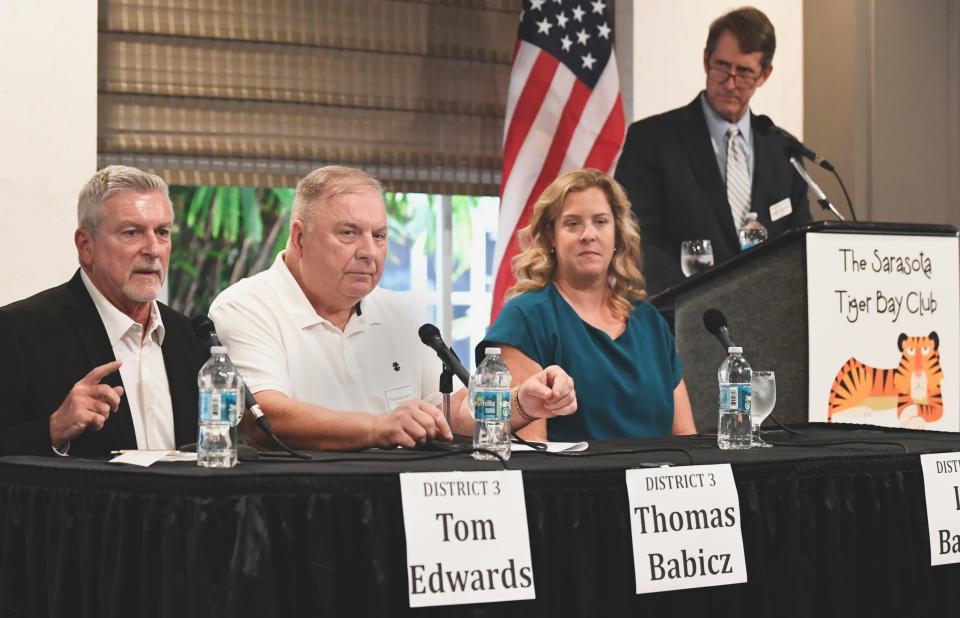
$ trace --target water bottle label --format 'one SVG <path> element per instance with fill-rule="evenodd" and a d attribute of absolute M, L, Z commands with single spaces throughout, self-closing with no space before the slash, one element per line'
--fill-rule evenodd
<path fill-rule="evenodd" d="M 720 410 L 737 410 L 743 412 L 750 412 L 752 395 L 751 385 L 747 384 L 723 384 L 720 389 Z"/>
<path fill-rule="evenodd" d="M 511 413 L 511 394 L 509 390 L 481 390 L 477 389 L 474 395 L 474 416 L 476 421 L 509 421 Z"/>
<path fill-rule="evenodd" d="M 210 391 L 200 391 L 200 412 L 199 416 L 201 421 L 228 421 L 232 424 L 236 424 L 237 420 L 237 392 L 229 391 L 216 392 Z"/>
<path fill-rule="evenodd" d="M 744 251 L 753 247 L 757 245 L 758 243 L 757 241 L 753 240 L 746 240 L 741 243 L 741 250 Z"/>

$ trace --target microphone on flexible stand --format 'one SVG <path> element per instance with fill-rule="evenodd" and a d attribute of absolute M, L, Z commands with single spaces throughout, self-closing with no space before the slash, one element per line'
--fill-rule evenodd
<path fill-rule="evenodd" d="M 703 322 L 706 329 L 718 339 L 724 347 L 725 352 L 729 347 L 739 347 L 733 341 L 730 333 L 726 316 L 719 310 L 715 308 L 710 308 L 703 313 Z M 791 434 L 799 435 L 802 433 L 788 427 L 782 423 L 772 413 L 768 416 L 777 426 Z"/>
<path fill-rule="evenodd" d="M 439 330 L 435 325 L 427 323 L 421 326 L 418 331 L 419 336 L 422 342 L 435 351 L 440 359 L 447 368 L 456 375 L 465 386 L 469 386 L 470 375 L 453 350 L 444 343 Z"/>
<path fill-rule="evenodd" d="M 703 313 L 703 322 L 706 329 L 720 341 L 724 348 L 725 353 L 730 347 L 738 347 L 733 341 L 728 327 L 727 318 L 719 309 L 711 308 Z"/>
<path fill-rule="evenodd" d="M 834 205 L 830 202 L 825 194 L 819 186 L 809 175 L 798 160 L 799 152 L 795 145 L 788 145 L 784 150 L 784 154 L 788 157 L 791 164 L 808 186 L 813 190 L 818 202 L 824 210 L 828 210 L 833 213 L 836 218 L 841 221 L 845 221 L 844 217 L 841 215 Z"/>
<path fill-rule="evenodd" d="M 453 389 L 453 376 L 456 375 L 463 384 L 469 388 L 470 375 L 453 350 L 445 344 L 439 330 L 435 325 L 428 323 L 421 326 L 418 331 L 418 335 L 424 344 L 434 350 L 444 365 L 440 378 L 439 390 L 442 396 L 442 411 L 448 426 L 453 427 L 451 396 Z M 454 435 L 454 439 L 450 442 L 435 440 L 430 445 L 445 450 L 473 450 L 472 440 L 462 436 Z"/>
<path fill-rule="evenodd" d="M 246 383 L 241 379 L 244 408 L 250 411 L 253 416 L 258 427 L 268 436 L 283 450 L 298 458 L 310 460 L 311 456 L 294 451 L 280 440 L 273 431 L 268 419 L 257 402 Z M 209 347 L 222 346 L 213 323 L 207 315 L 197 315 L 191 321 L 191 325 L 197 338 Z"/>
<path fill-rule="evenodd" d="M 798 139 L 788 132 L 781 128 L 776 126 L 768 116 L 764 115 L 757 115 L 752 117 L 752 125 L 760 134 L 765 135 L 772 133 L 780 136 L 797 149 L 799 155 L 810 160 L 821 167 L 829 171 L 834 171 L 834 167 L 830 162 L 802 143 Z"/>
<path fill-rule="evenodd" d="M 837 180 L 844 194 L 853 221 L 858 221 L 848 192 L 842 179 L 832 164 L 827 160 L 805 145 L 788 132 L 776 126 L 767 115 L 757 115 L 752 117 L 752 125 L 761 135 L 776 134 L 787 142 L 784 152 L 793 166 L 804 180 L 817 196 L 818 202 L 824 209 L 829 210 L 841 221 L 845 220 L 828 200 L 823 192 L 802 167 L 798 161 L 801 157 L 809 160 L 832 173 Z"/>

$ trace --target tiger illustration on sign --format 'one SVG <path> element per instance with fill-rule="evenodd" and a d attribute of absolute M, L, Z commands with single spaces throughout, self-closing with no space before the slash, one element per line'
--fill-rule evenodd
<path fill-rule="evenodd" d="M 891 369 L 881 369 L 868 366 L 853 357 L 846 361 L 836 377 L 830 392 L 828 408 L 828 421 L 869 417 L 872 413 L 896 408 L 897 418 L 902 427 L 920 428 L 943 417 L 943 405 L 941 387 L 943 373 L 940 365 L 939 338 L 935 331 L 924 337 L 909 337 L 905 334 L 900 334 L 898 344 L 901 354 L 899 365 Z"/>

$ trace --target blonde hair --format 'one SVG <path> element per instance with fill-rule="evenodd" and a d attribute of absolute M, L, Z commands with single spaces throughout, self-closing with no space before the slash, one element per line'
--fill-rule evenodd
<path fill-rule="evenodd" d="M 632 312 L 633 302 L 645 299 L 647 295 L 641 269 L 640 233 L 630 203 L 622 186 L 609 175 L 595 169 L 581 169 L 568 172 L 558 178 L 547 187 L 536 202 L 530 223 L 518 233 L 522 252 L 513 259 L 511 266 L 517 281 L 506 293 L 507 298 L 544 287 L 555 280 L 557 263 L 553 250 L 550 233 L 562 212 L 565 201 L 570 194 L 596 188 L 603 191 L 611 208 L 615 225 L 615 252 L 608 270 L 608 303 L 617 316 L 626 319 Z"/>
<path fill-rule="evenodd" d="M 142 193 L 160 192 L 170 205 L 168 184 L 160 177 L 137 168 L 119 165 L 112 165 L 99 170 L 86 182 L 79 193 L 77 210 L 78 220 L 78 227 L 94 234 L 103 215 L 103 203 L 115 195 L 131 192 Z"/>
<path fill-rule="evenodd" d="M 292 208 L 292 219 L 301 221 L 305 229 L 309 229 L 317 208 L 323 198 L 328 200 L 344 194 L 356 193 L 365 189 L 372 189 L 379 193 L 384 191 L 379 181 L 362 170 L 355 168 L 331 165 L 316 169 L 300 180 L 297 186 Z"/>

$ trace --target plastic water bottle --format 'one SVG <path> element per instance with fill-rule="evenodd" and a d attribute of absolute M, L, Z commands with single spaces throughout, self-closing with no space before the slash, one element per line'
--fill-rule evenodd
<path fill-rule="evenodd" d="M 511 452 L 511 430 L 510 426 L 511 404 L 511 387 L 512 377 L 500 354 L 500 348 L 491 347 L 486 349 L 484 359 L 478 367 L 473 383 L 473 389 L 471 393 L 475 422 L 473 441 L 474 448 L 481 448 L 498 453 L 504 459 L 509 459 Z M 474 452 L 473 457 L 480 460 L 492 460 L 497 459 L 491 454 Z"/>
<path fill-rule="evenodd" d="M 221 346 L 212 346 L 210 359 L 204 364 L 198 375 L 199 401 L 199 429 L 197 447 L 197 464 L 203 467 L 226 468 L 233 467 L 237 461 L 237 426 L 239 422 L 240 411 L 238 405 L 240 401 L 240 376 L 226 353 L 226 348 Z"/>
<path fill-rule="evenodd" d="M 741 347 L 729 347 L 727 356 L 718 370 L 719 396 L 718 447 L 722 449 L 750 449 L 752 444 L 751 407 L 752 393 L 751 385 L 752 371 L 743 355 Z"/>
<path fill-rule="evenodd" d="M 755 212 L 751 212 L 746 215 L 738 229 L 738 234 L 741 250 L 746 250 L 767 240 L 768 236 L 767 230 L 758 220 L 758 214 Z"/>

